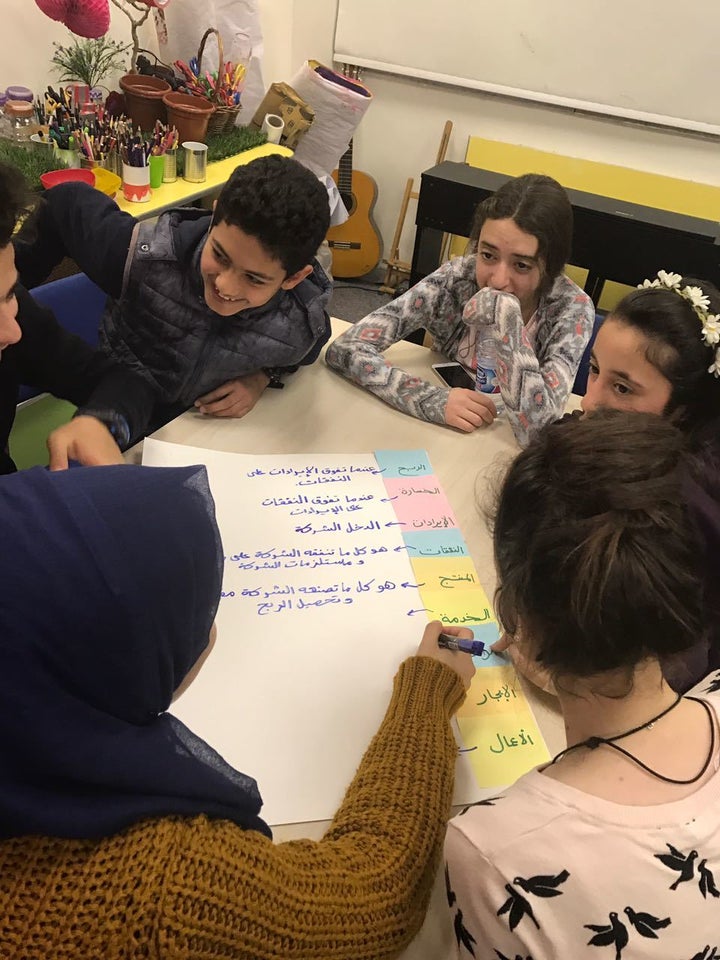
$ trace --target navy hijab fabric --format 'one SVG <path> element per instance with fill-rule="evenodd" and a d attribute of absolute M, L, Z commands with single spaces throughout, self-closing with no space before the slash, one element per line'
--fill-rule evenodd
<path fill-rule="evenodd" d="M 239 773 L 167 711 L 174 692 L 207 645 L 220 596 L 223 553 L 204 467 L 166 468 L 115 466 L 49 473 L 39 468 L 0 478 L 0 837 L 39 835 L 93 839 L 110 835 L 143 818 L 202 813 L 271 835 L 259 815 L 261 800 L 255 780 Z"/>

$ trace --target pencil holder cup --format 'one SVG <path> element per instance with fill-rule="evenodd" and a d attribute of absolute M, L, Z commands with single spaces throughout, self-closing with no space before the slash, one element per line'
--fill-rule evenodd
<path fill-rule="evenodd" d="M 123 195 L 125 199 L 130 202 L 145 202 L 149 201 L 151 197 L 150 176 L 150 170 L 148 166 L 133 166 L 123 162 L 122 169 L 122 179 Z"/>
<path fill-rule="evenodd" d="M 181 144 L 184 150 L 184 169 L 183 178 L 189 182 L 199 183 L 206 181 L 207 161 L 207 145 L 200 142 L 190 141 L 186 141 Z"/>
<path fill-rule="evenodd" d="M 112 150 L 106 154 L 104 161 L 102 162 L 102 166 L 107 170 L 116 175 L 122 177 L 122 162 L 120 156 L 116 150 Z"/>
<path fill-rule="evenodd" d="M 148 159 L 148 163 L 150 178 L 150 182 L 151 188 L 155 189 L 161 187 L 163 182 L 164 168 L 164 157 L 160 155 L 151 155 Z"/>
<path fill-rule="evenodd" d="M 163 154 L 164 167 L 163 172 L 163 182 L 168 183 L 177 181 L 177 152 L 175 148 Z"/>
<path fill-rule="evenodd" d="M 58 159 L 68 167 L 73 169 L 80 168 L 81 164 L 81 156 L 79 152 L 74 150 L 57 148 L 55 152 Z"/>
<path fill-rule="evenodd" d="M 54 141 L 48 137 L 37 133 L 30 136 L 30 142 L 33 149 L 49 157 L 52 156 L 54 149 Z"/>
<path fill-rule="evenodd" d="M 101 166 L 101 162 L 98 160 L 91 160 L 87 157 L 81 156 L 80 165 L 81 169 L 88 169 L 93 170 L 98 167 Z"/>

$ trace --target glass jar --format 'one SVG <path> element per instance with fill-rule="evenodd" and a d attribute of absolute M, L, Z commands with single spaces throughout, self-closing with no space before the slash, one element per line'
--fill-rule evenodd
<path fill-rule="evenodd" d="M 8 118 L 13 128 L 15 140 L 20 143 L 28 143 L 32 134 L 37 131 L 37 123 L 34 108 L 32 103 L 25 101 L 8 100 L 5 105 L 4 110 L 5 114 Z"/>

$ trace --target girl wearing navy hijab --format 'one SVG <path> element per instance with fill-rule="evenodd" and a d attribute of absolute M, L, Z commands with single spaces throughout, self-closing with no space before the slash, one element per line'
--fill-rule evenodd
<path fill-rule="evenodd" d="M 127 958 L 376 958 L 396 956 L 421 925 L 438 861 L 451 800 L 456 749 L 449 722 L 473 673 L 471 657 L 437 648 L 440 623 L 429 624 L 417 655 L 400 666 L 388 711 L 326 836 L 320 842 L 300 841 L 275 845 L 260 814 L 261 800 L 255 780 L 235 770 L 167 711 L 174 694 L 188 683 L 207 652 L 220 594 L 223 552 L 204 469 L 118 466 L 49 473 L 38 468 L 0 480 L 0 809 L 0 955 L 4 958 L 122 957 Z"/>

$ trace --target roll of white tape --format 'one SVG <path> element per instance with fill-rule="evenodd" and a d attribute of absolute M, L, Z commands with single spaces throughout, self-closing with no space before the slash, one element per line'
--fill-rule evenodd
<path fill-rule="evenodd" d="M 284 129 L 284 122 L 280 116 L 273 114 L 266 114 L 261 129 L 267 136 L 267 142 L 276 144 L 279 143 Z"/>

